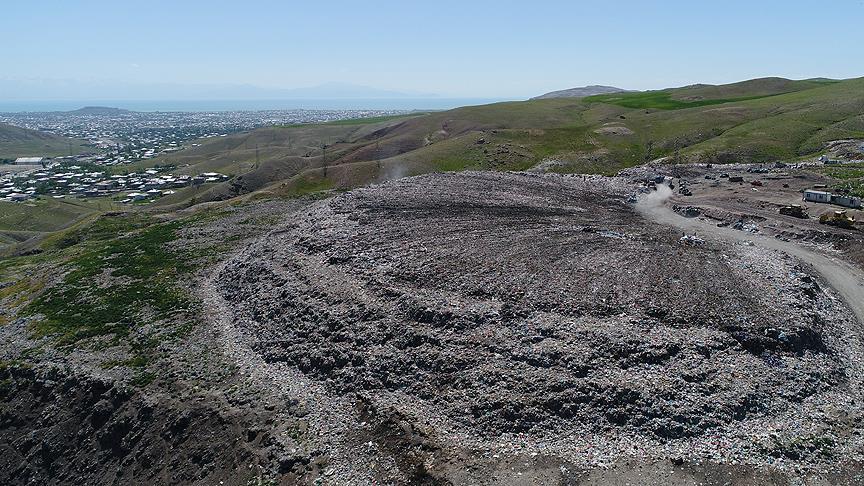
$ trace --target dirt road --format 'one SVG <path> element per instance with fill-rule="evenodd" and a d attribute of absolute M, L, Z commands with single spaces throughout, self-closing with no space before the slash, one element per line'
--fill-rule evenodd
<path fill-rule="evenodd" d="M 638 211 L 649 219 L 660 224 L 672 226 L 688 232 L 696 232 L 697 235 L 720 239 L 732 242 L 743 242 L 750 241 L 755 245 L 783 252 L 813 266 L 814 270 L 841 296 L 847 305 L 855 314 L 859 323 L 864 325 L 864 271 L 846 262 L 803 247 L 797 244 L 728 228 L 721 228 L 695 218 L 685 218 L 672 211 L 666 204 L 673 194 L 669 186 L 659 185 L 657 190 L 640 198 L 636 206 Z"/>

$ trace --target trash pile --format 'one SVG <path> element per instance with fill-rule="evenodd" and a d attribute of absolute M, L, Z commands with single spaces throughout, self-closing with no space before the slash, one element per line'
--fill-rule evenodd
<path fill-rule="evenodd" d="M 505 173 L 465 172 L 412 177 L 357 190 L 320 202 L 243 251 L 215 279 L 241 337 L 269 368 L 266 372 L 293 389 L 320 390 L 308 400 L 328 404 L 328 410 L 354 410 L 357 399 L 422 437 L 425 453 L 412 449 L 430 468 L 449 457 L 454 468 L 473 451 L 511 450 L 513 454 L 537 454 L 591 467 L 625 457 L 638 450 L 641 457 L 777 466 L 788 460 L 804 468 L 829 460 L 816 453 L 780 459 L 757 447 L 767 429 L 788 434 L 825 424 L 824 403 L 842 403 L 843 410 L 859 412 L 861 406 L 846 384 L 847 358 L 858 352 L 841 337 L 849 316 L 838 300 L 799 279 L 794 263 L 757 247 L 711 242 L 646 221 L 627 201 L 636 186 L 612 178 Z M 864 449 L 856 440 L 833 446 L 832 454 Z M 735 228 L 756 232 L 755 224 L 739 220 Z M 348 430 L 356 418 L 346 414 L 340 420 Z"/>
<path fill-rule="evenodd" d="M 679 242 L 685 245 L 690 246 L 705 246 L 705 240 L 694 235 L 683 235 L 679 240 Z"/>

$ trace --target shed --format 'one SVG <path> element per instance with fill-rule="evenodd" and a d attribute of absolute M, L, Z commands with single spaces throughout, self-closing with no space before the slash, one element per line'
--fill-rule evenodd
<path fill-rule="evenodd" d="M 803 200 L 820 203 L 832 203 L 832 194 L 828 192 L 823 191 L 811 190 L 805 190 Z"/>
<path fill-rule="evenodd" d="M 27 165 L 35 165 L 40 164 L 44 161 L 43 157 L 20 157 L 15 160 L 14 164 Z"/>
<path fill-rule="evenodd" d="M 831 202 L 834 204 L 850 208 L 857 209 L 862 207 L 861 199 L 857 197 L 851 196 L 836 195 L 832 195 Z"/>

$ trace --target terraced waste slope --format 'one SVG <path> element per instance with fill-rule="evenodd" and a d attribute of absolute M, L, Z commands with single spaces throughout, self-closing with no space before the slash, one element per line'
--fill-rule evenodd
<path fill-rule="evenodd" d="M 782 472 L 829 466 L 840 469 L 860 459 L 861 395 L 860 384 L 861 338 L 844 304 L 801 263 L 776 251 L 747 245 L 684 239 L 679 231 L 645 221 L 628 201 L 632 189 L 623 180 L 598 177 L 469 172 L 414 177 L 354 191 L 319 203 L 248 248 L 227 264 L 215 281 L 241 340 L 268 368 L 277 388 L 308 391 L 313 425 L 315 413 L 342 413 L 339 427 L 321 432 L 319 447 L 331 456 L 335 473 L 349 475 L 367 455 L 339 448 L 339 435 L 365 433 L 372 443 L 385 438 L 357 408 L 377 410 L 422 439 L 399 449 L 388 478 L 418 479 L 405 473 L 404 464 L 423 464 L 423 474 L 453 480 L 466 463 L 498 464 L 497 452 L 586 468 L 634 457 L 772 468 Z"/>

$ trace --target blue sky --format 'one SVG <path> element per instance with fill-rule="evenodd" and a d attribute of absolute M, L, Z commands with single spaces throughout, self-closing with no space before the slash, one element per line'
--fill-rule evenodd
<path fill-rule="evenodd" d="M 864 26 L 864 0 L 808 1 L 588 1 L 449 1 L 426 2 L 394 1 L 188 1 L 88 1 L 2 0 L 1 78 L 34 83 L 38 80 L 70 80 L 88 83 L 248 84 L 289 89 L 334 81 L 443 96 L 522 98 L 557 89 L 588 84 L 608 84 L 631 89 L 649 89 L 703 82 L 720 83 L 772 75 L 796 78 L 821 76 L 843 78 L 863 76 L 861 31 Z"/>

